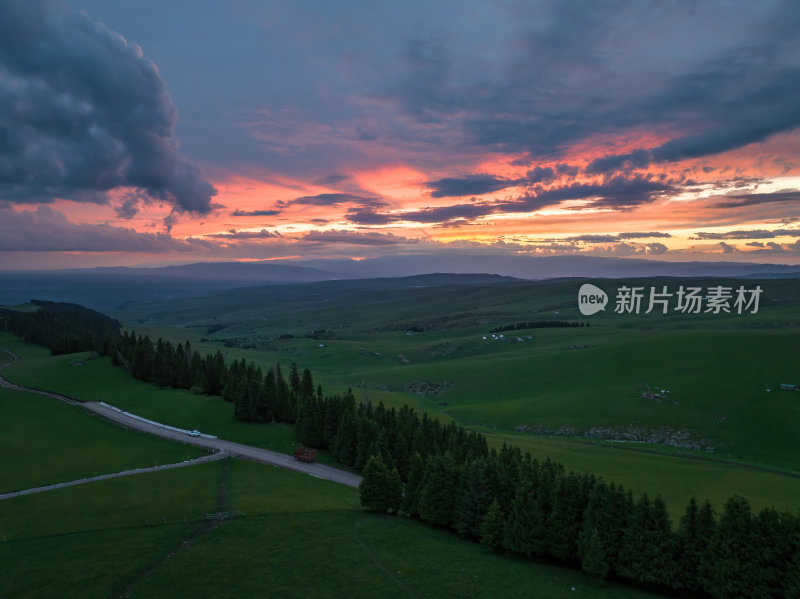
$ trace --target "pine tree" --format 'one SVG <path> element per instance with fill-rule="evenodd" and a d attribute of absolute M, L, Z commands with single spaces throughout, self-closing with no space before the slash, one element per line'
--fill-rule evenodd
<path fill-rule="evenodd" d="M 152 382 L 153 376 L 155 353 L 155 349 L 151 341 L 148 336 L 142 337 L 140 336 L 136 342 L 133 361 L 133 376 L 138 379 L 148 382 Z"/>
<path fill-rule="evenodd" d="M 425 464 L 422 457 L 419 452 L 415 452 L 411 457 L 408 476 L 404 491 L 403 501 L 401 505 L 401 510 L 411 516 L 419 516 L 419 499 L 420 493 L 424 479 Z"/>
<path fill-rule="evenodd" d="M 247 366 L 245 378 L 245 399 L 248 420 L 257 422 L 261 421 L 260 405 L 261 389 L 263 382 L 263 376 L 260 368 L 257 368 L 252 361 Z"/>
<path fill-rule="evenodd" d="M 161 388 L 169 387 L 171 382 L 170 364 L 171 347 L 168 351 L 167 345 L 160 337 L 156 344 L 156 349 L 153 367 L 153 381 L 155 385 Z"/>
<path fill-rule="evenodd" d="M 190 360 L 191 356 L 191 348 L 188 340 L 185 346 L 179 343 L 176 349 L 174 360 L 174 374 L 175 378 L 172 386 L 179 388 L 189 388 L 191 385 Z"/>
<path fill-rule="evenodd" d="M 360 470 L 364 467 L 371 451 L 375 452 L 375 440 L 379 434 L 379 430 L 376 423 L 368 417 L 362 415 L 357 418 L 357 427 L 355 469 Z"/>
<path fill-rule="evenodd" d="M 455 508 L 458 495 L 458 486 L 460 475 L 460 470 L 449 454 L 439 454 L 433 456 L 426 464 L 424 477 L 419 500 L 419 510 L 421 519 L 439 526 L 449 527 L 453 524 Z"/>
<path fill-rule="evenodd" d="M 505 527 L 505 533 L 503 541 L 503 548 L 509 551 L 532 557 L 540 554 L 543 548 L 540 537 L 534 536 L 542 530 L 544 517 L 532 485 L 531 481 L 525 480 L 518 487 L 517 492 L 512 503 L 510 514 Z"/>
<path fill-rule="evenodd" d="M 731 597 L 748 597 L 754 582 L 748 563 L 755 557 L 755 549 L 752 545 L 752 531 L 751 512 L 749 503 L 745 498 L 735 495 L 726 502 L 723 513 L 720 518 L 711 547 L 711 562 L 708 569 L 710 578 L 706 581 L 706 589 L 713 598 L 720 599 Z"/>
<path fill-rule="evenodd" d="M 238 400 L 241 393 L 241 389 L 243 374 L 243 366 L 244 362 L 234 361 L 230 367 L 225 385 L 222 391 L 223 399 L 226 401 L 236 403 Z M 237 419 L 241 419 L 237 414 Z"/>
<path fill-rule="evenodd" d="M 347 411 L 342 416 L 335 436 L 332 445 L 332 452 L 335 458 L 340 462 L 348 466 L 354 466 L 356 461 L 356 456 L 357 430 L 355 421 L 355 417 L 352 411 Z"/>
<path fill-rule="evenodd" d="M 789 539 L 789 552 L 794 555 L 789 561 L 789 571 L 786 582 L 787 593 L 786 597 L 800 597 L 800 515 L 796 516 L 792 516 L 788 514 L 784 514 L 784 526 Z"/>
<path fill-rule="evenodd" d="M 677 586 L 695 592 L 702 590 L 703 568 L 708 556 L 709 547 L 715 532 L 716 521 L 710 504 L 707 500 L 702 507 L 698 507 L 697 501 L 692 497 L 684 515 L 681 520 L 676 539 L 677 549 L 677 562 L 678 572 L 676 576 Z"/>
<path fill-rule="evenodd" d="M 387 495 L 387 501 L 388 511 L 395 513 L 399 512 L 403 499 L 403 484 L 399 473 L 396 468 L 391 468 L 388 472 L 386 485 Z"/>
<path fill-rule="evenodd" d="M 313 398 L 315 388 L 310 370 L 307 367 L 303 372 L 299 390 L 297 393 L 298 400 L 309 398 Z"/>
<path fill-rule="evenodd" d="M 583 570 L 588 572 L 591 567 L 592 573 L 605 572 L 604 576 L 614 571 L 618 564 L 618 556 L 622 543 L 624 531 L 632 510 L 632 499 L 621 487 L 601 481 L 593 489 L 584 517 L 583 527 L 578 542 L 578 552 Z"/>
<path fill-rule="evenodd" d="M 659 496 L 652 504 L 645 492 L 638 501 L 629 519 L 619 554 L 619 566 L 617 570 L 620 575 L 636 582 L 660 586 L 672 586 L 675 580 L 674 542 L 670 523 L 665 504 Z"/>
<path fill-rule="evenodd" d="M 481 535 L 480 542 L 498 552 L 502 547 L 503 541 L 505 534 L 505 522 L 506 516 L 497 498 L 494 498 L 481 522 Z"/>
<path fill-rule="evenodd" d="M 781 515 L 774 507 L 762 509 L 752 521 L 751 542 L 754 552 L 754 559 L 747 564 L 753 581 L 750 596 L 756 598 L 767 598 L 779 595 L 790 597 L 789 593 L 794 554 L 792 535 L 794 526 L 790 514 Z"/>
<path fill-rule="evenodd" d="M 280 408 L 280 412 L 279 421 L 286 422 L 290 424 L 296 423 L 297 409 L 296 394 L 291 391 L 284 378 L 279 363 L 277 363 L 274 368 L 275 373 L 276 391 L 276 401 Z"/>
<path fill-rule="evenodd" d="M 273 370 L 269 369 L 265 374 L 261 393 L 260 403 L 264 421 L 268 422 L 274 420 L 276 415 L 276 395 L 275 376 Z"/>
<path fill-rule="evenodd" d="M 552 513 L 548 521 L 547 548 L 547 553 L 558 560 L 574 565 L 578 565 L 578 553 L 577 544 L 582 526 L 584 513 L 588 505 L 590 491 L 594 484 L 594 480 L 583 477 L 571 472 L 568 476 L 561 476 L 557 482 Z"/>
<path fill-rule="evenodd" d="M 465 466 L 462 479 L 461 490 L 458 500 L 455 517 L 456 530 L 461 536 L 478 541 L 481 537 L 481 521 L 493 499 L 488 484 L 485 461 L 481 459 L 474 459 Z"/>
<path fill-rule="evenodd" d="M 300 377 L 297 364 L 292 362 L 290 366 L 289 383 L 289 387 L 292 392 L 298 395 L 300 391 Z"/>
<path fill-rule="evenodd" d="M 208 392 L 208 384 L 203 366 L 203 360 L 196 349 L 192 354 L 190 366 L 191 387 L 199 389 L 200 391 L 204 393 Z"/>
<path fill-rule="evenodd" d="M 396 470 L 389 470 L 379 456 L 372 455 L 368 459 L 362 473 L 362 481 L 359 486 L 361 505 L 364 509 L 381 512 L 395 511 L 399 508 L 402 497 L 402 484 Z"/>
<path fill-rule="evenodd" d="M 584 535 L 581 545 L 581 564 L 582 570 L 588 574 L 605 578 L 608 574 L 610 570 L 610 564 L 606 549 L 606 545 L 596 527 L 592 526 Z"/>

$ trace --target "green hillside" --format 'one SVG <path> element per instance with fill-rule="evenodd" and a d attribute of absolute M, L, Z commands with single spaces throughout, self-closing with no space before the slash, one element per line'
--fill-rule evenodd
<path fill-rule="evenodd" d="M 385 282 L 335 282 L 242 289 L 181 302 L 180 306 L 134 306 L 121 316 L 135 331 L 181 340 L 188 337 L 197 347 L 213 350 L 224 348 L 230 358 L 246 356 L 264 364 L 293 361 L 312 370 L 329 389 L 361 388 L 364 395 L 391 403 L 409 402 L 451 417 L 462 423 L 497 430 L 577 436 L 672 447 L 795 470 L 800 459 L 800 395 L 778 390 L 781 383 L 800 384 L 800 374 L 794 354 L 800 332 L 800 280 L 671 279 L 667 278 L 595 282 L 610 293 L 608 310 L 586 318 L 577 310 L 577 291 L 583 281 L 513 282 L 473 285 L 422 285 L 413 277 Z M 614 314 L 614 291 L 624 285 L 676 290 L 679 285 L 707 288 L 721 285 L 763 289 L 758 313 L 643 314 Z M 589 326 L 505 330 L 503 340 L 491 339 L 491 329 L 549 319 Z"/>

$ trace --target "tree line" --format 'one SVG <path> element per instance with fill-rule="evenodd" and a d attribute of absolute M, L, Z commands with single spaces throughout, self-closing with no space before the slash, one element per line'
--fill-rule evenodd
<path fill-rule="evenodd" d="M 30 303 L 38 307 L 36 311 L 24 312 L 0 308 L 0 329 L 8 330 L 24 340 L 50 349 L 53 355 L 72 353 L 88 350 L 94 350 L 103 355 L 108 355 L 120 334 L 121 322 L 77 304 L 53 302 L 33 299 Z"/>
<path fill-rule="evenodd" d="M 561 464 L 548 460 L 541 462 L 506 445 L 499 451 L 461 461 L 448 451 L 423 457 L 413 453 L 407 478 L 376 454 L 364 466 L 360 495 L 364 508 L 414 517 L 498 550 L 578 568 L 589 574 L 630 583 L 649 589 L 717 599 L 749 597 L 800 598 L 800 517 L 768 507 L 754 515 L 747 499 L 733 495 L 718 516 L 707 501 L 700 506 L 693 497 L 674 531 L 664 501 L 644 494 L 634 501 L 633 493 L 592 474 L 567 473 Z"/>
<path fill-rule="evenodd" d="M 424 457 L 447 453 L 459 461 L 489 455 L 485 436 L 452 423 L 444 425 L 425 414 L 421 417 L 407 405 L 398 409 L 357 401 L 351 391 L 331 396 L 324 396 L 321 386 L 315 384 L 310 369 L 300 370 L 295 363 L 291 364 L 287 379 L 279 363 L 265 369 L 246 359 L 234 360 L 228 367 L 221 352 L 203 356 L 187 342 L 175 345 L 160 338 L 154 343 L 148 336 L 125 332 L 121 335 L 112 356 L 113 362 L 124 367 L 135 377 L 162 387 L 193 388 L 199 392 L 221 396 L 234 405 L 234 416 L 237 420 L 256 422 L 283 422 L 295 425 L 297 439 L 303 444 L 329 451 L 340 463 L 361 471 L 370 455 L 378 456 L 398 472 L 404 481 L 408 478 L 414 453 Z"/>

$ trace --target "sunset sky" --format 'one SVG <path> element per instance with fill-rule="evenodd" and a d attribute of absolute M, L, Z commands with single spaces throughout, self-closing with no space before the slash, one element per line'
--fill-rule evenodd
<path fill-rule="evenodd" d="M 455 252 L 540 255 L 571 254 L 689 260 L 800 263 L 800 2 L 788 1 L 442 1 L 0 0 L 0 269 L 172 264 L 211 260 L 310 259 Z"/>

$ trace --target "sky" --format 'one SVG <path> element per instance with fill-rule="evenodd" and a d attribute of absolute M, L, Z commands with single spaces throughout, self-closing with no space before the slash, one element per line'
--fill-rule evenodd
<path fill-rule="evenodd" d="M 439 254 L 615 256 L 664 260 L 800 263 L 800 5 L 797 1 L 495 0 L 379 1 L 145 0 L 0 0 L 0 270 L 123 265 L 152 265 L 227 260 L 293 260 Z"/>

